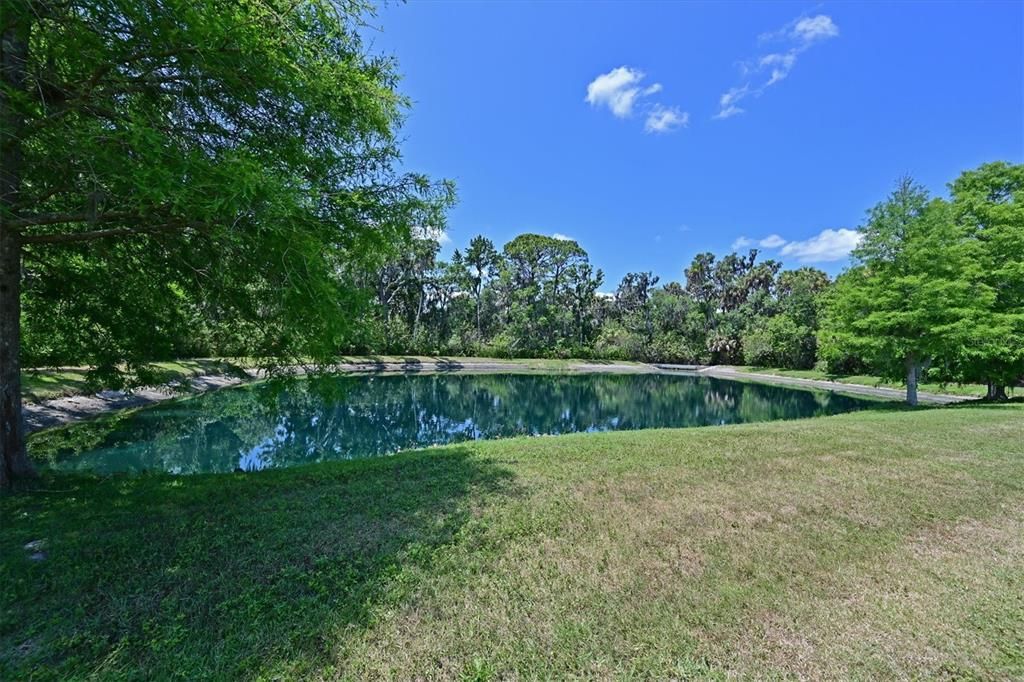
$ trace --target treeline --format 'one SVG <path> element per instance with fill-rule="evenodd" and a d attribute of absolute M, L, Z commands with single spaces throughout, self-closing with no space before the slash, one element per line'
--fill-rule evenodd
<path fill-rule="evenodd" d="M 535 234 L 520 235 L 499 249 L 488 239 L 479 235 L 447 261 L 438 260 L 439 243 L 421 234 L 409 251 L 367 278 L 375 293 L 371 314 L 354 352 L 429 353 L 507 357 L 575 357 L 706 364 L 745 364 L 799 369 L 816 367 L 835 375 L 866 372 L 907 381 L 909 402 L 916 402 L 916 386 L 926 374 L 932 381 L 989 384 L 989 398 L 1001 398 L 1024 377 L 1024 166 L 999 162 L 964 173 L 950 185 L 950 198 L 933 198 L 910 178 L 901 179 L 891 195 L 868 211 L 851 267 L 833 283 L 824 272 L 810 267 L 784 271 L 776 260 L 758 260 L 759 252 L 696 255 L 681 282 L 662 283 L 650 272 L 627 273 L 611 293 L 602 293 L 604 278 L 578 242 Z"/>
<path fill-rule="evenodd" d="M 686 270 L 684 281 L 663 284 L 650 272 L 627 273 L 611 293 L 603 293 L 604 273 L 591 264 L 587 253 L 577 241 L 524 233 L 498 249 L 486 236 L 475 236 L 465 249 L 456 249 L 450 261 L 438 260 L 439 244 L 427 236 L 414 237 L 410 251 L 367 278 L 375 293 L 371 314 L 355 352 L 447 354 L 505 357 L 576 357 L 669 362 L 770 364 L 791 367 L 813 367 L 822 296 L 831 283 L 826 273 L 811 267 L 784 271 L 776 260 L 759 260 L 757 250 L 718 258 L 709 252 L 697 255 Z"/>

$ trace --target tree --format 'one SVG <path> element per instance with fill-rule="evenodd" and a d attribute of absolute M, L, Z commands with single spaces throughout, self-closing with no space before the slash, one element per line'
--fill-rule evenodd
<path fill-rule="evenodd" d="M 645 347 L 650 347 L 654 337 L 654 327 L 652 314 L 651 297 L 659 279 L 651 272 L 631 273 L 625 275 L 617 288 L 615 295 L 615 303 L 619 316 L 627 330 L 641 335 Z"/>
<path fill-rule="evenodd" d="M 145 360 L 154 336 L 131 322 L 133 308 L 166 317 L 184 309 L 220 323 L 245 322 L 253 335 L 252 347 L 267 356 L 291 353 L 326 359 L 350 333 L 365 297 L 351 286 L 351 273 L 407 239 L 411 225 L 439 225 L 452 192 L 448 184 L 434 185 L 422 176 L 394 172 L 398 153 L 396 133 L 407 102 L 397 93 L 394 63 L 366 54 L 357 30 L 369 6 L 318 0 L 257 0 L 235 5 L 212 0 L 59 0 L 9 0 L 2 3 L 0 71 L 0 428 L 0 485 L 32 472 L 24 448 L 20 378 L 22 294 L 74 306 L 75 292 L 48 283 L 72 280 L 76 268 L 86 266 L 95 274 L 86 281 L 96 296 L 123 271 L 155 273 L 163 283 L 132 292 L 128 300 L 105 302 L 119 312 L 101 332 L 110 338 L 105 364 Z"/>
<path fill-rule="evenodd" d="M 805 368 L 814 364 L 814 331 L 799 324 L 787 313 L 774 316 L 759 318 L 742 337 L 743 356 L 745 363 L 750 365 L 772 367 Z"/>
<path fill-rule="evenodd" d="M 587 252 L 575 241 L 528 233 L 517 236 L 503 247 L 504 259 L 499 285 L 505 309 L 505 342 L 511 352 L 518 354 L 524 351 L 545 352 L 557 349 L 574 338 L 570 287 L 588 261 Z"/>
<path fill-rule="evenodd" d="M 983 312 L 983 319 L 974 330 L 974 338 L 965 347 L 958 376 L 962 380 L 988 383 L 988 399 L 1006 399 L 1006 385 L 1018 383 L 1024 376 L 1024 166 L 997 162 L 983 165 L 977 169 L 965 172 L 950 185 L 955 219 L 979 245 L 981 279 L 994 293 L 991 307 Z"/>
<path fill-rule="evenodd" d="M 711 360 L 716 363 L 735 362 L 741 358 L 741 336 L 754 319 L 769 312 L 775 277 L 782 265 L 772 259 L 757 264 L 758 250 L 749 250 L 746 257 L 732 252 L 718 261 L 712 253 L 698 254 L 685 272 L 686 278 L 685 290 L 705 314 L 705 344 Z"/>
<path fill-rule="evenodd" d="M 862 229 L 863 241 L 853 253 L 856 265 L 839 277 L 828 298 L 820 339 L 823 355 L 835 357 L 850 353 L 866 359 L 875 371 L 886 377 L 906 377 L 908 404 L 917 404 L 917 385 L 923 372 L 935 359 L 955 357 L 980 321 L 979 312 L 991 298 L 991 290 L 978 281 L 976 250 L 956 223 L 950 205 L 942 200 L 929 200 L 926 190 L 904 177 L 887 200 L 872 208 Z"/>
<path fill-rule="evenodd" d="M 479 234 L 471 240 L 466 250 L 462 261 L 466 271 L 465 276 L 475 303 L 475 316 L 476 330 L 478 339 L 483 337 L 481 317 L 482 317 L 482 304 L 484 287 L 498 274 L 501 263 L 501 255 L 496 250 L 492 241 Z"/>
<path fill-rule="evenodd" d="M 597 293 L 604 280 L 604 273 L 599 269 L 595 270 L 589 263 L 581 263 L 571 267 L 567 275 L 567 294 L 571 313 L 575 327 L 574 339 L 578 340 L 579 348 L 585 348 L 593 339 L 594 331 L 597 324 L 596 313 Z"/>
<path fill-rule="evenodd" d="M 744 359 L 747 364 L 804 369 L 812 367 L 816 361 L 818 320 L 822 297 L 831 282 L 827 274 L 814 268 L 805 267 L 795 270 L 783 271 L 778 274 L 774 286 L 776 299 L 772 315 L 765 315 L 763 311 L 753 317 L 742 339 Z"/>
<path fill-rule="evenodd" d="M 775 289 L 779 304 L 779 312 L 792 318 L 796 324 L 812 329 L 817 329 L 823 293 L 827 290 L 831 282 L 828 275 L 823 271 L 810 267 L 802 267 L 798 269 L 780 272 L 776 280 Z"/>

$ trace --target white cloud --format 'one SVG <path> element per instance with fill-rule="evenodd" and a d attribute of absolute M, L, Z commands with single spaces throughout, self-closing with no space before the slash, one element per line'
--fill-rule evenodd
<path fill-rule="evenodd" d="M 413 226 L 412 231 L 413 237 L 417 239 L 428 239 L 436 241 L 439 245 L 443 246 L 449 244 L 452 240 L 444 229 L 436 227 Z"/>
<path fill-rule="evenodd" d="M 574 241 L 572 238 L 566 235 L 556 232 L 551 235 L 554 239 L 558 240 L 567 241 Z"/>
<path fill-rule="evenodd" d="M 787 243 L 785 239 L 776 234 L 772 234 L 758 242 L 758 245 L 763 248 L 770 249 L 775 249 L 780 247 Z"/>
<path fill-rule="evenodd" d="M 754 246 L 766 249 L 777 249 L 788 242 L 776 233 L 762 239 L 752 239 L 745 236 L 741 236 L 734 241 L 731 246 L 731 250 L 736 251 Z"/>
<path fill-rule="evenodd" d="M 735 103 L 743 99 L 749 93 L 749 86 L 745 85 L 732 88 L 721 96 L 719 101 L 720 107 L 720 111 L 713 117 L 717 119 L 724 119 L 744 112 L 745 110 L 735 105 Z"/>
<path fill-rule="evenodd" d="M 645 124 L 645 131 L 649 133 L 666 133 L 674 131 L 687 126 L 689 119 L 689 113 L 680 111 L 677 107 L 666 107 L 659 104 L 654 106 L 648 115 Z"/>
<path fill-rule="evenodd" d="M 860 242 L 862 235 L 856 230 L 842 228 L 837 230 L 825 229 L 817 235 L 806 240 L 787 242 L 780 251 L 783 256 L 792 256 L 802 263 L 812 263 L 831 262 L 845 259 Z"/>
<path fill-rule="evenodd" d="M 629 117 L 632 113 L 634 104 L 639 97 L 657 92 L 661 86 L 656 83 L 642 90 L 640 84 L 646 75 L 641 71 L 624 65 L 597 77 L 587 86 L 587 95 L 585 100 L 593 106 L 607 106 L 616 117 L 623 118 Z"/>
<path fill-rule="evenodd" d="M 751 62 L 740 63 L 741 76 L 751 79 L 743 85 L 732 88 L 720 97 L 718 113 L 712 117 L 716 119 L 725 119 L 744 112 L 736 103 L 750 95 L 758 97 L 768 88 L 786 79 L 795 65 L 799 55 L 816 44 L 839 35 L 839 29 L 828 15 L 818 15 L 813 17 L 802 17 L 791 22 L 778 31 L 762 34 L 759 38 L 761 42 L 780 42 L 788 47 L 784 50 L 761 55 Z"/>
<path fill-rule="evenodd" d="M 731 251 L 738 251 L 755 246 L 767 250 L 778 250 L 780 255 L 794 257 L 799 263 L 815 263 L 832 262 L 845 259 L 860 242 L 861 234 L 856 230 L 841 228 L 836 230 L 826 229 L 811 238 L 800 241 L 789 241 L 775 233 L 761 239 L 753 239 L 742 235 L 731 244 Z"/>
<path fill-rule="evenodd" d="M 793 36 L 807 43 L 838 36 L 840 32 L 838 28 L 829 16 L 825 15 L 818 15 L 814 17 L 805 17 L 798 20 L 793 27 L 792 32 Z"/>
<path fill-rule="evenodd" d="M 775 53 L 763 56 L 759 61 L 759 66 L 762 68 L 771 67 L 771 75 L 764 87 L 770 86 L 784 79 L 789 73 L 796 61 L 796 51 L 791 51 L 786 53 Z"/>
<path fill-rule="evenodd" d="M 641 100 L 661 92 L 663 88 L 662 84 L 655 82 L 645 87 L 643 84 L 646 74 L 638 69 L 626 66 L 621 66 L 597 77 L 588 85 L 585 101 L 595 107 L 607 107 L 612 114 L 619 118 L 627 118 L 633 115 L 635 109 L 639 106 L 646 112 L 645 131 L 661 133 L 671 132 L 687 125 L 689 117 L 687 112 L 680 111 L 678 107 L 669 107 L 660 103 L 640 105 Z"/>
<path fill-rule="evenodd" d="M 721 107 L 725 108 L 729 107 L 746 96 L 749 90 L 749 86 L 746 85 L 738 87 L 734 87 L 722 95 L 719 102 Z"/>
<path fill-rule="evenodd" d="M 731 117 L 745 112 L 745 109 L 740 108 L 736 106 L 730 106 L 719 111 L 713 118 L 716 119 L 726 119 Z"/>

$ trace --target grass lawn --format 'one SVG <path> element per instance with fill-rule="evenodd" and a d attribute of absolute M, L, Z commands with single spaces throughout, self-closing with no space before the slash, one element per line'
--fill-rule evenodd
<path fill-rule="evenodd" d="M 746 366 L 737 366 L 736 369 L 743 372 L 768 374 L 818 380 L 829 381 L 867 386 L 893 388 L 899 390 L 905 390 L 905 384 L 867 375 L 848 375 L 840 376 L 830 375 L 823 371 L 813 369 L 809 370 L 800 370 Z M 926 382 L 919 384 L 919 391 L 942 394 L 975 397 L 985 397 L 987 390 L 986 386 L 978 384 L 943 384 Z M 1009 394 L 1013 395 L 1012 389 L 1008 389 Z"/>
<path fill-rule="evenodd" d="M 380 459 L 248 474 L 94 479 L 51 475 L 0 502 L 0 678 L 393 679 L 784 677 L 845 678 L 1024 678 L 1024 404 L 893 410 L 880 409 L 827 418 L 722 427 L 547 437 L 473 443 Z M 33 562 L 23 545 L 43 539 L 45 559 Z"/>
<path fill-rule="evenodd" d="M 23 396 L 28 400 L 39 401 L 66 396 L 95 392 L 98 387 L 90 386 L 87 380 L 88 367 L 49 368 L 27 369 L 22 372 Z M 238 366 L 230 361 L 218 359 L 192 359 L 151 363 L 150 369 L 153 373 L 153 384 L 162 384 L 205 374 L 216 374 L 233 373 L 239 371 Z"/>

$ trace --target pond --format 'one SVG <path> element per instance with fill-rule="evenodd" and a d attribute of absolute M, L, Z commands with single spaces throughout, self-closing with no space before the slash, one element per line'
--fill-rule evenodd
<path fill-rule="evenodd" d="M 178 474 L 249 471 L 323 461 L 381 456 L 412 448 L 470 440 L 515 436 L 716 425 L 809 417 L 861 410 L 872 402 L 839 394 L 689 375 L 647 374 L 433 374 L 326 377 L 262 383 L 214 392 L 38 434 L 30 439 L 31 456 L 56 469 L 113 472 L 163 471 Z"/>

